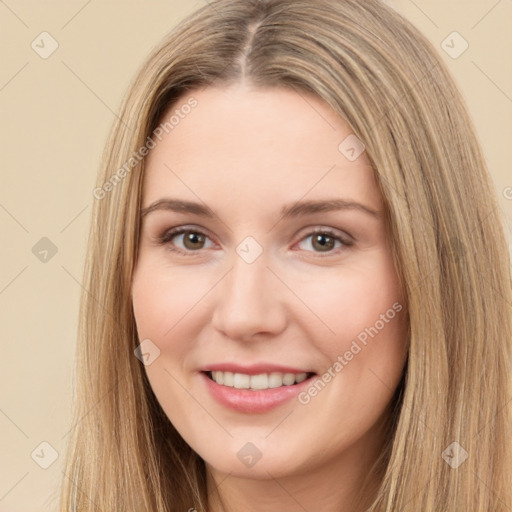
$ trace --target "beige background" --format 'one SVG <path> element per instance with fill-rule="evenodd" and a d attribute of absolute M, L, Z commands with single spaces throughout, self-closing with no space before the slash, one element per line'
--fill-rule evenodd
<path fill-rule="evenodd" d="M 0 512 L 31 512 L 56 509 L 55 497 L 62 470 L 62 456 L 70 427 L 69 418 L 80 284 L 95 176 L 107 133 L 131 77 L 151 48 L 184 16 L 203 5 L 204 1 L 126 1 L 94 0 L 74 2 L 60 0 L 51 2 L 0 0 L 0 45 L 1 51 L 0 82 L 1 156 L 0 221 L 2 232 L 2 258 L 0 274 L 1 361 L 0 376 L 0 425 L 1 431 Z M 452 71 L 468 103 L 490 167 L 503 212 L 507 217 L 509 241 L 512 227 L 512 145 L 512 30 L 512 1 L 390 0 L 386 1 L 417 25 L 432 41 Z M 470 44 L 461 56 L 454 60 L 440 47 L 443 40 L 455 30 Z M 44 263 L 31 250 L 45 236 L 58 248 L 55 255 L 49 252 Z M 51 48 L 48 36 L 37 37 L 45 30 L 58 42 L 58 50 L 43 60 L 30 46 L 34 39 L 40 52 Z M 60 455 L 46 470 L 38 465 L 51 462 L 52 451 L 40 442 L 48 442 Z"/>

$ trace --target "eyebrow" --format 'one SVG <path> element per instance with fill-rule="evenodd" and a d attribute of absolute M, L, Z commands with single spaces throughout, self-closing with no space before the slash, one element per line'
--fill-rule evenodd
<path fill-rule="evenodd" d="M 300 201 L 284 206 L 281 210 L 281 215 L 284 219 L 304 216 L 321 212 L 337 211 L 344 210 L 356 210 L 377 218 L 380 212 L 356 201 L 336 198 L 338 199 L 316 200 Z M 207 218 L 214 218 L 216 215 L 212 210 L 203 204 L 195 202 L 184 200 L 168 198 L 164 198 L 156 201 L 147 207 L 141 209 L 141 219 L 150 213 L 158 210 L 171 211 L 179 213 L 187 213 Z"/>

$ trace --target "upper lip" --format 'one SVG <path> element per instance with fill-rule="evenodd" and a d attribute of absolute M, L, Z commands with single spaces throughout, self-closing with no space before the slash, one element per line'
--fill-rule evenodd
<path fill-rule="evenodd" d="M 292 373 L 296 374 L 305 373 L 315 373 L 310 370 L 297 368 L 288 366 L 278 365 L 267 363 L 263 363 L 248 365 L 243 365 L 228 362 L 224 363 L 219 363 L 208 365 L 199 370 L 204 372 L 213 371 L 219 371 L 254 375 L 277 372 L 278 373 Z"/>

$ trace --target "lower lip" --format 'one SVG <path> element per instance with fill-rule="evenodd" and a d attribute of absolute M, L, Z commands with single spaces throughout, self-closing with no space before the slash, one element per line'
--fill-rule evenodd
<path fill-rule="evenodd" d="M 203 372 L 200 373 L 202 379 L 203 379 L 208 390 L 216 401 L 222 405 L 234 410 L 245 413 L 261 413 L 266 412 L 278 407 L 291 400 L 311 384 L 311 382 L 316 376 L 314 375 L 297 384 L 262 390 L 241 389 L 220 385 L 211 379 Z"/>

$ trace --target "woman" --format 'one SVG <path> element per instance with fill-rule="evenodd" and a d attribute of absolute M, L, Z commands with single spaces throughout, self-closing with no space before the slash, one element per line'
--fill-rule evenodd
<path fill-rule="evenodd" d="M 492 185 L 462 98 L 435 50 L 416 29 L 380 1 L 332 0 L 216 0 L 181 23 L 150 56 L 132 84 L 107 144 L 97 187 L 81 310 L 76 417 L 63 485 L 62 510 L 211 511 L 308 510 L 337 511 L 504 511 L 512 508 L 510 446 L 511 283 L 508 253 Z"/>

